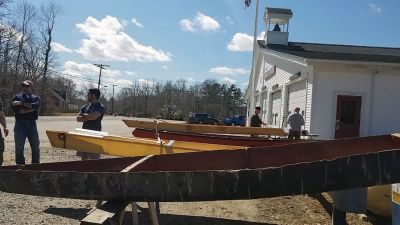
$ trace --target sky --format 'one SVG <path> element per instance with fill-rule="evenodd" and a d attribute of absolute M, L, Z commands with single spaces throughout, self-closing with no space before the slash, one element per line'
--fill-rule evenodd
<path fill-rule="evenodd" d="M 57 52 L 59 67 L 62 76 L 73 79 L 80 85 L 92 82 L 97 86 L 99 70 L 94 64 L 105 64 L 111 66 L 102 72 L 102 88 L 110 93 L 112 85 L 117 89 L 131 86 L 135 81 L 142 82 L 163 81 L 184 79 L 193 84 L 209 79 L 236 85 L 244 90 L 247 86 L 251 68 L 256 0 L 252 0 L 250 7 L 245 9 L 244 0 L 148 0 L 144 1 L 132 0 L 54 0 L 62 8 L 62 14 L 57 18 L 54 33 L 53 49 Z M 263 19 L 265 7 L 290 8 L 294 13 L 289 26 L 289 41 L 301 42 L 390 47 L 400 48 L 400 28 L 399 0 L 337 0 L 333 1 L 323 0 L 260 0 L 257 34 L 261 36 L 265 28 Z M 36 0 L 31 2 L 38 6 L 48 0 Z"/>

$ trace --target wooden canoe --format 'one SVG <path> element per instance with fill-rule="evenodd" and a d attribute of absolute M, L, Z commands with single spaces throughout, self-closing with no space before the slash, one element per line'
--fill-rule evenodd
<path fill-rule="evenodd" d="M 168 202 L 245 199 L 252 199 L 323 192 L 388 184 L 400 182 L 400 145 L 398 136 L 385 135 L 368 137 L 315 142 L 309 142 L 278 146 L 250 148 L 236 151 L 214 151 L 159 155 L 143 157 L 121 158 L 54 163 L 34 164 L 22 166 L 5 166 L 0 168 L 0 191 L 32 195 L 68 198 L 125 201 L 151 201 Z"/>
<path fill-rule="evenodd" d="M 141 128 L 148 129 L 171 131 L 176 131 L 194 133 L 207 133 L 230 134 L 243 134 L 252 135 L 250 134 L 258 135 L 281 136 L 287 136 L 283 129 L 279 128 L 255 127 L 226 126 L 214 125 L 187 124 L 179 123 L 174 123 L 155 121 L 131 120 L 123 120 L 124 123 L 129 127 Z"/>
<path fill-rule="evenodd" d="M 140 156 L 155 155 L 171 153 L 179 153 L 201 151 L 224 150 L 231 149 L 229 150 L 242 149 L 243 147 L 238 146 L 188 142 L 163 140 L 163 142 L 159 142 L 155 139 L 135 138 L 131 138 L 109 135 L 108 133 L 81 129 L 76 129 L 72 132 L 58 131 L 46 131 L 48 137 L 52 146 L 55 147 L 80 151 L 92 153 L 105 154 L 124 157 Z"/>
<path fill-rule="evenodd" d="M 230 145 L 252 147 L 268 146 L 272 146 L 290 144 L 301 142 L 302 140 L 274 139 L 270 139 L 261 137 L 253 137 L 242 135 L 234 135 L 212 134 L 190 133 L 185 132 L 165 131 L 158 131 L 158 135 L 161 139 L 181 141 L 194 142 L 215 144 Z M 134 137 L 147 138 L 157 138 L 157 134 L 156 131 L 151 129 L 135 128 L 132 133 Z"/>

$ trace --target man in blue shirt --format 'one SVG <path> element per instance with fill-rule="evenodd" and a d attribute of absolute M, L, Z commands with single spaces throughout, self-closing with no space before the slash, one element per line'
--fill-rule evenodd
<path fill-rule="evenodd" d="M 301 127 L 302 126 L 305 124 L 304 119 L 304 117 L 299 113 L 301 108 L 297 107 L 294 109 L 294 113 L 290 115 L 287 122 L 290 126 L 289 135 L 288 134 L 288 139 L 293 139 L 293 138 L 298 140 L 300 139 Z"/>
<path fill-rule="evenodd" d="M 39 145 L 40 145 L 38 132 L 36 122 L 38 118 L 39 110 L 41 101 L 39 96 L 32 94 L 33 82 L 29 80 L 26 80 L 21 83 L 21 85 L 23 92 L 18 94 L 13 97 L 12 102 L 12 108 L 14 112 L 15 116 L 14 138 L 15 142 L 15 154 L 16 164 L 25 164 L 24 149 L 25 141 L 27 137 L 32 151 L 32 163 L 40 163 L 40 152 Z"/>
<path fill-rule="evenodd" d="M 101 125 L 101 121 L 103 117 L 105 112 L 105 108 L 103 104 L 99 102 L 100 94 L 100 90 L 93 88 L 94 89 L 89 89 L 87 97 L 88 97 L 89 104 L 84 105 L 81 109 L 77 119 L 78 122 L 83 122 L 82 128 L 85 129 L 97 131 L 101 131 L 102 127 Z M 82 157 L 82 160 L 93 159 L 100 159 L 100 154 L 81 152 L 77 152 L 77 155 Z"/>
<path fill-rule="evenodd" d="M 4 136 L 7 137 L 9 132 L 9 130 L 7 128 L 4 112 L 3 114 L 3 108 L 1 98 L 0 100 L 0 134 L 0 166 L 2 165 L 3 161 L 3 155 L 5 148 L 4 142 L 4 138 L 2 134 L 1 127 L 2 126 L 4 130 Z"/>

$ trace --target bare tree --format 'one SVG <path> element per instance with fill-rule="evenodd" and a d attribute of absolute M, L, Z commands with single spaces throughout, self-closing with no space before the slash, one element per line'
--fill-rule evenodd
<path fill-rule="evenodd" d="M 39 22 L 40 26 L 40 32 L 44 42 L 45 47 L 44 54 L 43 70 L 42 77 L 41 93 L 42 97 L 42 105 L 45 108 L 42 108 L 42 112 L 46 112 L 46 97 L 47 77 L 49 69 L 50 55 L 52 48 L 52 44 L 53 32 L 56 19 L 61 13 L 61 8 L 52 1 L 47 4 L 42 4 L 40 10 Z"/>
<path fill-rule="evenodd" d="M 0 19 L 1 19 L 6 16 L 8 15 L 8 4 L 9 4 L 13 1 L 9 0 L 0 0 Z"/>
<path fill-rule="evenodd" d="M 17 6 L 15 13 L 15 18 L 17 23 L 18 39 L 18 46 L 16 58 L 15 63 L 14 73 L 13 92 L 16 92 L 17 85 L 16 85 L 19 79 L 19 70 L 21 57 L 25 44 L 27 37 L 30 33 L 31 23 L 36 15 L 36 8 L 30 3 L 29 3 L 25 0 L 20 3 Z"/>
<path fill-rule="evenodd" d="M 0 49 L 2 62 L 2 70 L 1 72 L 6 75 L 10 74 L 12 65 L 11 67 L 12 61 L 11 63 L 12 52 L 17 48 L 18 44 L 15 40 L 18 34 L 17 29 L 16 31 L 15 25 L 11 25 L 3 24 L 0 30 Z"/>
<path fill-rule="evenodd" d="M 143 96 L 144 108 L 144 115 L 146 118 L 147 114 L 148 103 L 150 95 L 152 95 L 154 91 L 154 83 L 156 82 L 144 82 L 142 85 L 141 92 Z"/>

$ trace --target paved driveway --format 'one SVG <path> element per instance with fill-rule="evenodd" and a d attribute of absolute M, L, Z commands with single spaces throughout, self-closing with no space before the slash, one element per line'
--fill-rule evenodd
<path fill-rule="evenodd" d="M 49 145 L 49 141 L 46 134 L 46 130 L 66 131 L 70 131 L 76 128 L 81 128 L 83 123 L 78 123 L 75 116 L 41 116 L 37 121 L 39 136 L 41 142 L 41 146 L 45 146 Z M 122 136 L 131 137 L 133 129 L 126 126 L 122 121 L 123 117 L 104 116 L 102 123 L 102 131 L 107 132 L 114 135 L 118 135 Z M 15 121 L 14 117 L 6 117 L 7 125 L 10 131 L 9 135 L 6 139 L 6 144 L 10 146 L 10 145 L 14 145 L 13 130 Z"/>

